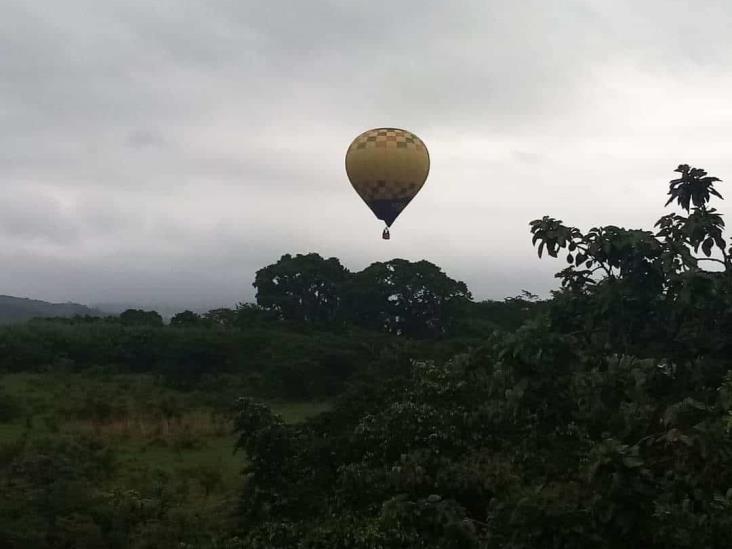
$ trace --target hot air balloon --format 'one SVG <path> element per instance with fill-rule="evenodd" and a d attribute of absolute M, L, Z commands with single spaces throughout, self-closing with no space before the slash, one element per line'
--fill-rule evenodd
<path fill-rule="evenodd" d="M 365 132 L 355 138 L 347 150 L 345 164 L 348 177 L 353 187 L 377 218 L 385 222 L 386 226 L 382 235 L 384 239 L 389 239 L 389 228 L 423 186 L 429 173 L 430 162 L 428 150 L 422 140 L 409 131 L 393 128 L 377 128 Z"/>

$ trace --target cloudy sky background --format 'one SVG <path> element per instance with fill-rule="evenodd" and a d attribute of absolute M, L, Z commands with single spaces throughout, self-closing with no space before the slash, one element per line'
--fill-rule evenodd
<path fill-rule="evenodd" d="M 253 299 L 253 273 L 285 253 L 315 252 L 338 257 L 353 271 L 389 258 L 428 259 L 468 284 L 477 298 L 502 298 L 526 289 L 543 295 L 557 285 L 553 275 L 563 264 L 535 257 L 527 222 L 546 213 L 583 228 L 608 223 L 648 228 L 662 215 L 667 182 L 680 162 L 690 163 L 732 181 L 732 3 L 725 1 L 530 0 L 526 1 L 350 0 L 215 0 L 67 1 L 0 0 L 0 293 L 58 301 L 120 302 L 205 308 Z M 343 159 L 348 143 L 363 130 L 380 126 L 404 127 L 419 135 L 431 150 L 432 170 L 426 186 L 394 225 L 390 242 L 380 240 L 381 226 L 347 183 Z"/>

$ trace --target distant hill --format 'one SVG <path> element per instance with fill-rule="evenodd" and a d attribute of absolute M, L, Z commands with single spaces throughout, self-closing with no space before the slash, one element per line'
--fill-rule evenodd
<path fill-rule="evenodd" d="M 99 310 L 75 303 L 51 303 L 39 300 L 0 295 L 0 324 L 6 324 L 25 321 L 37 317 L 70 317 L 76 315 L 106 316 Z"/>

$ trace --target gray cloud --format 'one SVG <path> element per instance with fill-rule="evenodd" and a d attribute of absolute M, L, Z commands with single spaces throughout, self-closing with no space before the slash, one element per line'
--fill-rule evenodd
<path fill-rule="evenodd" d="M 548 213 L 581 226 L 610 223 L 649 227 L 661 213 L 665 184 L 678 162 L 696 163 L 723 178 L 732 176 L 729 129 L 732 125 L 731 7 L 728 2 L 533 1 L 335 1 L 114 1 L 70 0 L 60 5 L 40 1 L 0 0 L 0 215 L 0 291 L 55 300 L 162 302 L 206 307 L 252 298 L 253 272 L 287 252 L 315 251 L 340 257 L 353 270 L 390 257 L 427 258 L 468 283 L 478 297 L 502 297 L 526 289 L 543 294 L 556 284 L 551 274 L 562 265 L 536 259 L 528 238 L 527 221 Z M 367 128 L 383 125 L 407 127 L 427 141 L 433 164 L 428 184 L 394 226 L 394 237 L 388 244 L 379 240 L 380 226 L 346 182 L 342 157 L 351 139 Z"/>
<path fill-rule="evenodd" d="M 24 240 L 61 245 L 74 245 L 80 237 L 80 226 L 72 214 L 61 201 L 38 190 L 24 190 L 8 194 L 0 205 L 0 234 L 10 240 Z"/>
<path fill-rule="evenodd" d="M 132 131 L 128 134 L 127 141 L 128 145 L 133 148 L 141 149 L 149 147 L 161 146 L 165 143 L 163 137 L 158 133 L 152 130 L 146 129 L 138 129 Z"/>

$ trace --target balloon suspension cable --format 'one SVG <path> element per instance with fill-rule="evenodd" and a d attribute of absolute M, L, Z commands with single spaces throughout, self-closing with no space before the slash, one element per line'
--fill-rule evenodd
<path fill-rule="evenodd" d="M 385 227 L 382 234 L 382 238 L 385 240 L 389 240 L 390 239 L 390 235 L 389 228 L 387 227 Z"/>

